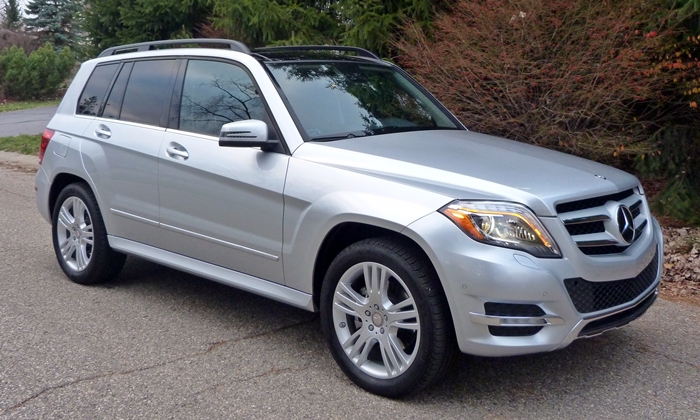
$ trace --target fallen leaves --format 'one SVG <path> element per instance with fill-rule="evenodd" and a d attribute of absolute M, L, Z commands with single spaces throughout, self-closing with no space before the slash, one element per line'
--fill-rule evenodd
<path fill-rule="evenodd" d="M 663 273 L 661 288 L 662 295 L 666 297 L 678 298 L 700 304 L 700 228 L 663 228 L 665 248 L 664 250 Z"/>

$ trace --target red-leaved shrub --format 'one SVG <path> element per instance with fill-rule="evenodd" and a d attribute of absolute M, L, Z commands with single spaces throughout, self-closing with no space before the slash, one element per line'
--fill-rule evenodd
<path fill-rule="evenodd" d="M 659 54 L 678 37 L 669 20 L 658 16 L 665 12 L 658 1 L 636 0 L 593 1 L 585 0 L 456 0 L 449 11 L 437 15 L 430 33 L 408 22 L 404 37 L 395 43 L 399 53 L 397 60 L 431 91 L 471 129 L 562 150 L 600 160 L 610 160 L 618 156 L 636 155 L 654 149 L 649 137 L 673 117 L 679 96 L 673 89 L 674 67 L 659 61 Z"/>

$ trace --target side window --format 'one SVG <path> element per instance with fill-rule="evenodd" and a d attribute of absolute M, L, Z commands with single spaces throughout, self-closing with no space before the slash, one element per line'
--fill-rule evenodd
<path fill-rule="evenodd" d="M 133 66 L 133 62 L 128 62 L 123 65 L 108 97 L 102 114 L 103 118 L 119 119 L 121 106 L 126 85 Z"/>
<path fill-rule="evenodd" d="M 160 122 L 163 105 L 171 99 L 172 92 L 170 86 L 170 80 L 175 60 L 151 60 L 147 61 L 138 61 L 134 63 L 124 95 L 120 118 L 122 120 L 158 126 Z"/>
<path fill-rule="evenodd" d="M 115 63 L 96 67 L 85 86 L 77 106 L 77 114 L 84 115 L 96 116 L 98 113 L 112 79 L 120 63 Z"/>
<path fill-rule="evenodd" d="M 218 137 L 223 124 L 240 120 L 255 119 L 267 121 L 265 108 L 253 82 L 247 73 L 241 68 L 232 64 L 214 61 L 190 60 L 185 74 L 180 111 L 179 129 Z"/>

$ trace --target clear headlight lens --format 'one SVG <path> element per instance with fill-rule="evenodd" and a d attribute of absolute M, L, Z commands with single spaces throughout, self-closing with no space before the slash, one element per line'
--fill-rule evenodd
<path fill-rule="evenodd" d="M 554 241 L 536 216 L 526 206 L 504 202 L 456 201 L 439 210 L 444 214 L 474 240 L 488 244 L 509 248 L 521 250 L 537 257 L 549 258 L 560 257 L 560 252 Z"/>

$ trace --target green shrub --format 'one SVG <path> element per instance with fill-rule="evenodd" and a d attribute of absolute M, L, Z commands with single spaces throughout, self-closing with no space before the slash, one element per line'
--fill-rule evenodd
<path fill-rule="evenodd" d="M 663 179 L 667 181 L 666 187 L 653 200 L 651 206 L 657 215 L 667 216 L 691 225 L 700 226 L 700 122 L 695 124 L 673 125 L 661 129 L 652 139 L 657 149 L 651 153 L 644 153 L 636 158 L 635 169 L 646 177 L 653 179 Z"/>
<path fill-rule="evenodd" d="M 48 43 L 27 56 L 22 48 L 13 47 L 5 50 L 0 55 L 0 84 L 5 97 L 16 100 L 39 99 L 55 96 L 62 85 L 68 77 L 75 63 L 75 58 L 70 49 L 65 48 L 59 52 L 54 51 L 53 47 Z"/>

